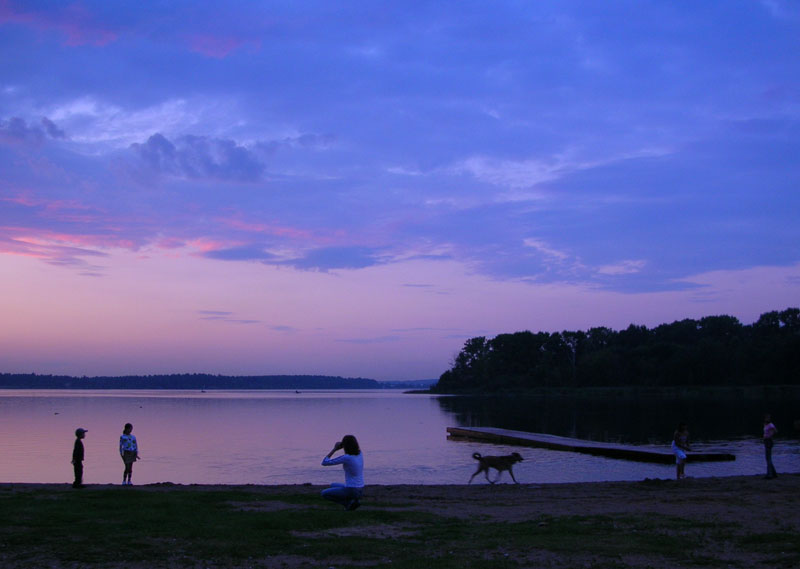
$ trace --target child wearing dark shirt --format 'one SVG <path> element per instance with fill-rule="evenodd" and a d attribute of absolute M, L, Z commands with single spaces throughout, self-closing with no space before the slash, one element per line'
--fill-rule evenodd
<path fill-rule="evenodd" d="M 75 432 L 76 439 L 73 450 L 72 461 L 75 479 L 73 483 L 73 488 L 83 488 L 83 472 L 84 446 L 82 440 L 85 436 L 87 430 L 79 427 Z"/>

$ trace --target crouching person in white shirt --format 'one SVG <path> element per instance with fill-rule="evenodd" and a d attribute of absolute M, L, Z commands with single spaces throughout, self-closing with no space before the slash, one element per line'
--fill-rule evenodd
<path fill-rule="evenodd" d="M 363 472 L 363 455 L 355 436 L 346 434 L 341 441 L 337 441 L 332 449 L 322 461 L 322 466 L 342 465 L 345 473 L 345 483 L 332 483 L 330 487 L 320 492 L 323 498 L 343 505 L 346 510 L 354 510 L 359 507 L 364 485 Z M 335 458 L 330 457 L 339 450 L 344 450 L 343 454 Z"/>

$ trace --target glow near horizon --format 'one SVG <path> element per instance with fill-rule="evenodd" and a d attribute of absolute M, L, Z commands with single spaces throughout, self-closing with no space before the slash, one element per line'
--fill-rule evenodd
<path fill-rule="evenodd" d="M 236 4 L 217 13 L 211 3 L 176 4 L 153 12 L 84 1 L 73 5 L 4 1 L 0 1 L 0 47 L 0 85 L 0 371 L 99 375 L 201 372 L 231 374 L 324 374 L 394 379 L 437 378 L 468 337 L 528 329 L 554 331 L 660 323 L 725 313 L 750 323 L 763 312 L 797 305 L 800 291 L 800 163 L 799 8 L 794 1 L 676 7 L 664 2 L 492 4 L 457 3 L 305 5 Z"/>

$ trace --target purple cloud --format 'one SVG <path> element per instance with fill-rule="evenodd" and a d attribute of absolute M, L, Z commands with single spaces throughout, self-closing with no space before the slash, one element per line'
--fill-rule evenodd
<path fill-rule="evenodd" d="M 52 121 L 46 117 L 42 117 L 41 122 L 44 128 L 46 133 L 52 138 L 57 139 L 61 139 L 66 138 L 66 133 L 61 129 Z"/>
<path fill-rule="evenodd" d="M 196 179 L 212 179 L 242 181 L 257 181 L 264 171 L 264 166 L 252 152 L 232 141 L 200 136 L 181 136 L 173 143 L 161 134 L 154 134 L 145 143 L 132 145 L 133 151 L 153 170 L 161 173 Z"/>
<path fill-rule="evenodd" d="M 386 259 L 381 255 L 380 250 L 366 247 L 354 246 L 352 247 L 330 247 L 313 249 L 301 257 L 285 261 L 282 263 L 300 269 L 325 271 L 339 269 L 359 269 L 385 263 Z"/>
<path fill-rule="evenodd" d="M 15 144 L 23 143 L 37 145 L 42 144 L 46 138 L 58 139 L 62 139 L 66 137 L 65 132 L 61 129 L 52 121 L 46 117 L 42 117 L 40 121 L 41 127 L 31 124 L 19 117 L 12 117 L 8 119 L 0 119 L 0 142 Z"/>
<path fill-rule="evenodd" d="M 37 127 L 29 127 L 25 120 L 18 117 L 13 117 L 7 120 L 0 119 L 0 142 L 4 142 L 12 144 L 18 144 L 22 143 L 31 144 L 38 144 L 42 142 L 44 136 L 42 130 Z"/>
<path fill-rule="evenodd" d="M 213 250 L 202 253 L 205 258 L 229 261 L 268 261 L 276 259 L 276 256 L 263 250 L 264 249 L 254 246 L 244 246 L 242 247 L 237 247 Z"/>

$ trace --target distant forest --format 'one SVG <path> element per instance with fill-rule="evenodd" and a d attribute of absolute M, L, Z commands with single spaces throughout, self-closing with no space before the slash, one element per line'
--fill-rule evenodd
<path fill-rule="evenodd" d="M 287 376 L 283 375 L 257 376 L 228 376 L 204 374 L 183 374 L 110 377 L 105 376 L 91 377 L 80 377 L 28 374 L 7 374 L 0 374 L 0 388 L 25 389 L 205 389 L 213 390 L 228 389 L 381 389 L 383 385 L 372 379 L 308 375 Z"/>
<path fill-rule="evenodd" d="M 623 386 L 647 387 L 692 386 L 777 385 L 800 384 L 800 308 L 764 313 L 753 325 L 744 325 L 732 316 L 709 316 L 699 320 L 687 319 L 651 328 L 631 324 L 626 330 L 616 331 L 602 326 L 578 332 L 533 333 L 529 331 L 501 334 L 491 339 L 476 337 L 467 340 L 450 369 L 442 374 L 438 382 L 431 390 L 436 393 L 507 392 L 553 388 L 612 387 Z"/>

